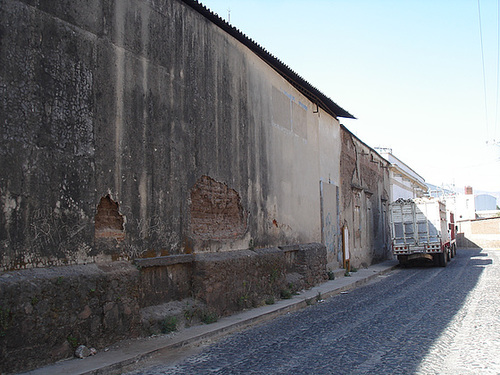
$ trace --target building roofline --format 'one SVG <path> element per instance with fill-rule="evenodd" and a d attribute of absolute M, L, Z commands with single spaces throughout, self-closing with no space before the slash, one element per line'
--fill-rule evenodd
<path fill-rule="evenodd" d="M 424 183 L 425 185 L 425 179 L 404 162 L 392 153 L 392 149 L 388 148 L 385 148 L 377 147 L 374 149 L 387 150 L 391 150 L 391 152 L 388 152 L 386 153 L 390 155 L 405 166 L 412 172 L 421 179 Z M 395 165 L 397 165 L 398 164 L 393 164 Z M 398 168 L 402 169 L 401 167 Z M 383 151 L 382 153 L 384 153 Z M 394 163 L 390 163 L 392 164 Z M 378 153 L 378 150 L 377 151 Z"/>
<path fill-rule="evenodd" d="M 348 129 L 345 125 L 341 124 L 340 125 L 341 129 L 343 129 L 353 137 L 364 146 L 371 150 L 374 153 L 382 160 L 386 162 L 387 166 L 389 166 L 392 164 L 388 160 L 378 153 L 376 149 L 370 146 L 363 141 Z"/>
<path fill-rule="evenodd" d="M 429 190 L 427 184 L 426 186 L 425 181 L 423 178 L 422 181 L 421 181 L 417 179 L 402 168 L 397 164 L 390 163 L 390 168 L 394 169 L 395 170 L 402 175 L 411 180 L 425 191 Z"/>
<path fill-rule="evenodd" d="M 339 117 L 355 119 L 355 117 L 339 106 L 329 98 L 296 73 L 288 66 L 244 34 L 238 29 L 228 23 L 201 3 L 196 0 L 180 0 L 220 28 L 236 39 L 247 47 L 269 65 L 299 91 L 305 96 L 335 118 Z"/>

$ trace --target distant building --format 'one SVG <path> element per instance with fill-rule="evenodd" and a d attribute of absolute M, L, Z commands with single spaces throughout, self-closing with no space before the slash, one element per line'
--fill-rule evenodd
<path fill-rule="evenodd" d="M 456 195 L 456 193 L 454 189 L 454 186 L 448 187 L 443 186 L 439 186 L 428 183 L 426 183 L 426 184 L 428 188 L 427 195 L 431 197 L 440 198 L 444 199 L 444 197 L 455 195 Z"/>
<path fill-rule="evenodd" d="M 480 194 L 475 196 L 476 217 L 479 219 L 489 218 L 500 217 L 500 211 L 497 207 L 497 198 L 490 194 Z"/>
<path fill-rule="evenodd" d="M 477 195 L 474 200 L 473 192 L 471 187 L 465 187 L 465 194 L 456 196 L 458 204 L 456 208 L 459 215 L 456 221 L 458 229 L 458 234 L 457 238 L 459 247 L 479 247 L 485 249 L 497 249 L 500 245 L 500 210 L 492 209 L 487 208 L 496 207 L 496 198 L 488 194 L 483 194 Z"/>
<path fill-rule="evenodd" d="M 488 194 L 480 194 L 476 196 L 475 197 L 475 203 L 476 211 L 489 211 L 496 210 L 497 206 L 496 197 L 493 196 Z"/>
<path fill-rule="evenodd" d="M 464 194 L 459 194 L 447 195 L 440 198 L 445 201 L 447 206 L 447 210 L 454 212 L 455 216 L 455 221 L 472 220 L 476 219 L 476 212 L 475 201 L 472 187 L 468 186 L 464 188 Z"/>
<path fill-rule="evenodd" d="M 448 188 L 428 184 L 430 196 L 438 198 L 446 203 L 447 212 L 454 215 L 454 221 L 457 228 L 457 242 L 459 247 L 466 248 L 474 248 L 478 247 L 487 248 L 498 248 L 500 241 L 500 210 L 496 210 L 496 197 L 489 194 L 479 194 L 475 196 L 472 186 L 466 186 L 463 193 L 457 193 L 453 187 Z"/>
<path fill-rule="evenodd" d="M 429 189 L 427 195 L 438 198 L 447 203 L 447 210 L 454 212 L 456 221 L 471 220 L 479 219 L 483 218 L 496 217 L 500 215 L 500 210 L 497 209 L 497 198 L 490 194 L 482 194 L 474 195 L 473 187 L 469 186 L 464 187 L 464 192 L 459 194 L 452 190 L 443 187 L 427 184 Z"/>
<path fill-rule="evenodd" d="M 375 150 L 390 163 L 389 167 L 390 177 L 390 202 L 394 201 L 400 198 L 407 199 L 416 198 L 424 196 L 427 191 L 427 186 L 424 179 L 406 164 L 392 154 L 392 148 L 377 148 L 376 146 Z"/>

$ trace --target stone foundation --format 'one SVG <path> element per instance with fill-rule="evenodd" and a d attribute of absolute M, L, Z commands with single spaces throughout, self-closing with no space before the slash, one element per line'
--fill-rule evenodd
<path fill-rule="evenodd" d="M 322 244 L 312 243 L 312 244 L 252 250 L 243 250 L 220 253 L 197 254 L 195 264 L 193 282 L 193 292 L 196 298 L 205 302 L 207 306 L 220 315 L 227 315 L 242 309 L 260 306 L 284 295 L 290 293 L 319 284 L 327 280 L 326 267 L 326 249 Z"/>
<path fill-rule="evenodd" d="M 0 372 L 15 372 L 42 366 L 73 355 L 75 348 L 81 344 L 100 349 L 106 346 L 123 339 L 141 335 L 138 296 L 140 275 L 138 269 L 127 262 L 115 262 L 109 264 L 99 265 L 95 264 L 25 270 L 3 273 L 0 277 Z"/>
<path fill-rule="evenodd" d="M 158 305 L 172 301 L 185 299 L 191 296 L 194 255 L 178 255 L 158 257 L 147 259 L 136 259 L 135 263 L 140 269 L 140 303 L 141 307 L 145 307 Z"/>
<path fill-rule="evenodd" d="M 137 260 L 135 265 L 125 262 L 68 266 L 7 272 L 0 275 L 0 373 L 24 371 L 73 356 L 75 348 L 81 344 L 101 350 L 105 347 L 120 340 L 158 332 L 166 319 L 174 317 L 179 324 L 177 329 L 198 323 L 207 315 L 220 316 L 229 315 L 237 311 L 262 305 L 290 295 L 295 291 L 311 287 L 326 280 L 326 248 L 320 244 L 315 243 L 287 247 L 198 254 L 168 256 Z"/>
<path fill-rule="evenodd" d="M 216 253 L 201 254 L 196 256 L 195 269 L 193 281 L 193 291 L 196 298 L 203 301 L 219 315 L 228 315 L 235 311 L 247 308 L 263 305 L 266 299 L 277 298 L 281 290 L 285 288 L 286 263 L 283 253 L 279 248 L 270 248 L 256 251 L 246 250 Z"/>

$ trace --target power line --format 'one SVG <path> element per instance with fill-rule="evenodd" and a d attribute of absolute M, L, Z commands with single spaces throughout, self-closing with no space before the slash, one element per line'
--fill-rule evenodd
<path fill-rule="evenodd" d="M 483 84 L 484 94 L 485 115 L 486 125 L 486 137 L 487 141 L 489 139 L 488 120 L 488 113 L 487 98 L 486 81 L 484 52 L 483 41 L 482 26 L 481 13 L 480 0 L 477 1 L 478 6 L 479 28 L 480 38 L 480 42 L 482 61 Z"/>
<path fill-rule="evenodd" d="M 500 0 L 497 0 L 497 60 L 496 83 L 496 91 L 495 120 L 493 126 L 493 141 L 495 140 L 497 123 L 498 123 L 498 118 L 499 96 L 499 82 L 500 60 L 500 6 Z"/>
<path fill-rule="evenodd" d="M 497 68 L 496 91 L 497 91 L 496 98 L 496 112 L 495 121 L 493 125 L 493 136 L 492 140 L 493 144 L 498 144 L 498 142 L 495 142 L 497 133 L 498 121 L 499 94 L 499 90 L 500 84 L 499 80 L 500 72 L 500 0 L 497 0 Z"/>

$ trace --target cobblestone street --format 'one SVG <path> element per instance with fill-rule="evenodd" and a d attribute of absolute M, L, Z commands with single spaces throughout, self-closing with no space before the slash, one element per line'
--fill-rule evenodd
<path fill-rule="evenodd" d="M 458 250 L 456 258 L 445 267 L 416 267 L 397 270 L 368 285 L 337 296 L 321 303 L 226 338 L 212 345 L 202 348 L 189 357 L 150 366 L 129 374 L 380 374 L 500 374 L 500 358 L 497 351 L 500 346 L 500 250 Z"/>

